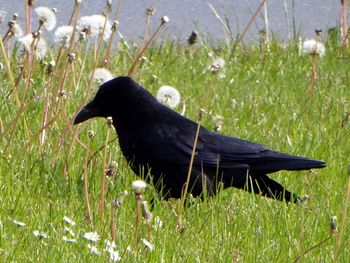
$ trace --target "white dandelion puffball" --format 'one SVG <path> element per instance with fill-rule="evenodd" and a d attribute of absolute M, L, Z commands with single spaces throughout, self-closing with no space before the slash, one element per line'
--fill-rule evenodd
<path fill-rule="evenodd" d="M 106 19 L 107 18 L 102 15 L 94 15 L 90 16 L 85 16 L 79 19 L 78 24 L 80 30 L 86 32 L 87 35 L 93 36 L 97 36 L 102 33 Z M 112 29 L 111 23 L 107 20 L 103 38 L 106 42 L 108 40 L 111 34 L 111 27 Z"/>
<path fill-rule="evenodd" d="M 88 232 L 84 234 L 83 237 L 84 238 L 87 240 L 91 241 L 92 242 L 98 242 L 96 241 L 100 240 L 100 236 L 95 232 Z"/>
<path fill-rule="evenodd" d="M 302 49 L 302 53 L 305 54 L 316 54 L 322 57 L 325 55 L 325 48 L 324 44 L 320 42 L 313 39 L 311 39 L 303 42 Z"/>
<path fill-rule="evenodd" d="M 34 236 L 38 238 L 48 239 L 47 238 L 49 237 L 46 233 L 42 232 L 40 232 L 37 230 L 33 232 Z"/>
<path fill-rule="evenodd" d="M 133 190 L 137 191 L 135 192 L 144 191 L 142 190 L 146 189 L 147 185 L 144 181 L 140 180 L 137 180 L 133 182 L 131 186 Z"/>
<path fill-rule="evenodd" d="M 18 37 L 22 37 L 23 35 L 23 31 L 19 24 L 15 21 L 13 21 L 13 25 L 12 23 L 10 30 L 13 35 L 18 38 Z"/>
<path fill-rule="evenodd" d="M 69 46 L 71 37 L 72 37 L 73 32 L 73 28 L 74 27 L 65 25 L 57 28 L 54 34 L 55 38 L 54 37 L 54 42 L 59 44 L 67 48 Z"/>
<path fill-rule="evenodd" d="M 114 78 L 111 72 L 108 70 L 104 68 L 96 68 L 95 71 L 93 75 L 93 79 L 99 83 L 101 85 L 106 82 Z"/>
<path fill-rule="evenodd" d="M 44 6 L 40 6 L 34 9 L 34 10 L 37 15 L 38 15 L 40 23 L 42 23 L 45 28 L 49 31 L 53 30 L 56 25 L 56 15 L 53 10 L 47 7 Z"/>
<path fill-rule="evenodd" d="M 179 91 L 173 87 L 165 85 L 159 88 L 156 96 L 158 101 L 164 104 L 173 109 L 177 107 L 179 105 L 181 98 Z"/>
<path fill-rule="evenodd" d="M 24 54 L 27 53 L 31 54 L 32 50 L 31 51 L 32 44 L 34 39 L 32 34 L 31 33 L 22 37 L 17 40 L 19 44 L 19 48 L 18 50 L 20 54 Z M 41 37 L 40 38 L 36 45 L 35 46 L 35 56 L 40 60 L 44 58 L 46 54 L 47 50 L 47 45 L 45 40 Z"/>

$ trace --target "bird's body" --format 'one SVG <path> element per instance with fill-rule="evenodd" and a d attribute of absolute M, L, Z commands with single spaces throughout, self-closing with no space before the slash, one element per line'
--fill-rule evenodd
<path fill-rule="evenodd" d="M 162 194 L 166 197 L 180 197 L 187 178 L 192 151 L 198 124 L 184 117 L 158 102 L 149 92 L 127 77 L 118 77 L 102 85 L 93 100 L 82 109 L 76 117 L 75 124 L 93 117 L 112 117 L 114 126 L 117 132 L 121 150 L 135 173 L 151 180 L 162 187 Z M 201 126 L 196 147 L 189 188 L 192 194 L 196 196 L 201 194 L 205 188 L 209 194 L 215 194 L 220 182 L 225 187 L 234 187 L 251 191 L 276 199 L 296 202 L 297 197 L 283 188 L 283 186 L 269 178 L 267 174 L 282 170 L 305 170 L 325 167 L 325 162 L 286 154 L 270 150 L 262 145 L 212 132 Z"/>

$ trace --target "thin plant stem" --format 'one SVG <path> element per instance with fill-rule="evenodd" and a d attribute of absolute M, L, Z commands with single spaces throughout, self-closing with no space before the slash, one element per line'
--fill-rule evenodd
<path fill-rule="evenodd" d="M 240 36 L 237 41 L 238 44 L 241 43 L 245 35 L 253 22 L 253 20 L 254 22 L 257 15 L 258 15 L 262 7 L 263 7 L 266 0 L 263 0 L 259 6 L 256 11 L 253 15 L 245 28 Z"/>
<path fill-rule="evenodd" d="M 185 189 L 184 189 L 178 214 L 176 227 L 178 227 L 180 224 L 182 215 L 184 208 L 184 206 L 186 199 L 188 191 L 189 184 L 192 171 L 195 153 L 199 135 L 201 125 L 200 124 L 200 119 L 201 119 L 200 117 L 197 126 L 196 132 L 194 140 L 190 162 L 189 166 L 188 173 L 185 185 Z"/>
<path fill-rule="evenodd" d="M 308 105 L 310 105 L 312 98 L 314 94 L 315 87 L 317 76 L 317 70 L 316 66 L 317 54 L 311 54 L 312 58 L 312 64 L 311 75 L 309 91 L 308 98 Z"/>
<path fill-rule="evenodd" d="M 150 39 L 140 51 L 137 56 L 134 62 L 128 72 L 128 76 L 130 77 L 132 76 L 137 65 L 144 52 L 149 46 L 153 41 L 158 34 L 165 23 L 161 23 L 153 34 Z"/>
<path fill-rule="evenodd" d="M 102 166 L 102 172 L 101 185 L 100 200 L 99 205 L 100 219 L 101 225 L 103 225 L 104 219 L 104 212 L 105 200 L 106 182 L 106 173 L 105 175 L 106 167 L 107 151 L 108 147 L 107 147 L 109 139 L 110 127 L 108 127 L 107 131 L 106 140 L 105 138 L 104 156 Z"/>
<path fill-rule="evenodd" d="M 346 196 L 343 206 L 343 209 L 340 221 L 339 232 L 339 234 L 336 240 L 336 244 L 333 255 L 334 255 L 333 258 L 336 259 L 340 248 L 341 240 L 343 236 L 345 229 L 345 224 L 348 213 L 348 206 L 350 199 L 350 167 L 349 165 L 348 178 L 348 182 Z"/>

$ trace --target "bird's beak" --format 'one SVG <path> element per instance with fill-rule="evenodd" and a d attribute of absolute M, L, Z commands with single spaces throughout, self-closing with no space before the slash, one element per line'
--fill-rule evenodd
<path fill-rule="evenodd" d="M 88 107 L 90 106 L 89 104 L 82 108 L 76 116 L 74 121 L 74 125 L 85 121 L 91 118 L 96 117 L 99 115 L 99 109 L 95 107 Z"/>

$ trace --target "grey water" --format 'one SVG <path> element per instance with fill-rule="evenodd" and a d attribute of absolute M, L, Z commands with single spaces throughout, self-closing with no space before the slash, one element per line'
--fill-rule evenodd
<path fill-rule="evenodd" d="M 119 20 L 119 30 L 127 40 L 139 41 L 143 34 L 145 26 L 145 8 L 152 6 L 157 10 L 152 19 L 152 29 L 156 28 L 162 16 L 167 15 L 170 19 L 163 34 L 167 37 L 183 41 L 195 30 L 208 40 L 222 41 L 225 37 L 225 33 L 220 22 L 209 7 L 208 2 L 212 5 L 223 20 L 227 20 L 234 35 L 243 31 L 262 0 L 217 0 L 213 1 L 193 0 L 123 0 Z M 267 7 L 268 29 L 274 37 L 286 41 L 293 37 L 293 27 L 300 36 L 310 38 L 315 36 L 315 29 L 320 29 L 325 32 L 332 27 L 338 26 L 341 8 L 339 0 L 267 0 Z M 67 24 L 74 5 L 75 0 L 35 0 L 35 6 L 45 6 L 57 9 L 57 26 Z M 3 35 L 7 25 L 6 21 L 10 20 L 13 13 L 19 13 L 18 20 L 23 29 L 24 25 L 24 0 L 0 0 L 0 9 L 6 11 L 7 15 L 0 28 Z M 82 0 L 81 9 L 81 16 L 97 14 L 101 14 L 105 9 L 105 0 Z M 264 9 L 262 9 L 249 29 L 245 37 L 246 41 L 257 41 L 259 31 L 265 29 L 264 14 Z M 114 0 L 113 5 L 113 16 L 118 1 Z"/>

